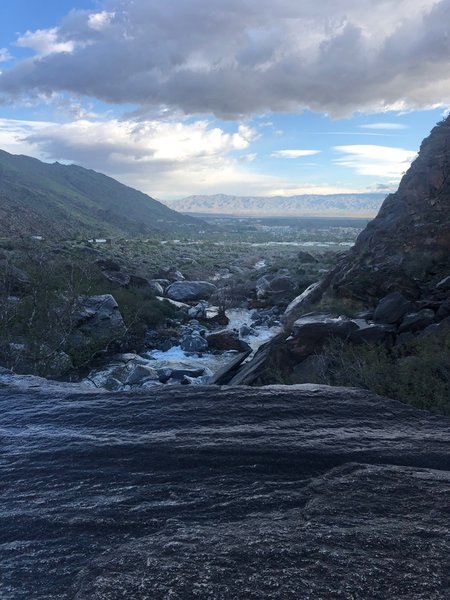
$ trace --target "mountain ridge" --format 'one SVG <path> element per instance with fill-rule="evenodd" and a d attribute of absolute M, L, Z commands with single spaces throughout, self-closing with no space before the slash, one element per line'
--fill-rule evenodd
<path fill-rule="evenodd" d="M 200 226 L 201 221 L 180 214 L 142 192 L 125 185 L 106 175 L 77 165 L 63 165 L 57 162 L 50 164 L 25 155 L 13 155 L 0 149 L 0 236 L 42 235 L 52 237 L 82 235 L 126 235 L 147 234 L 177 230 L 194 230 Z"/>
<path fill-rule="evenodd" d="M 268 216 L 272 217 L 277 216 L 296 217 L 313 216 L 374 217 L 378 211 L 385 197 L 384 193 L 362 193 L 360 194 L 308 194 L 288 196 L 239 196 L 223 194 L 205 195 L 193 195 L 181 199 L 164 201 L 167 206 L 183 213 L 220 215 L 227 214 L 237 216 Z"/>

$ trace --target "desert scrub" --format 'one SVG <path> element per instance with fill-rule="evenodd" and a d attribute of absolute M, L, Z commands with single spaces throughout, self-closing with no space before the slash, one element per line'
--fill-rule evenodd
<path fill-rule="evenodd" d="M 421 337 L 408 344 L 390 349 L 379 345 L 352 345 L 339 340 L 331 340 L 323 351 L 329 361 L 329 365 L 321 383 L 335 385 L 365 388 L 381 395 L 407 403 L 419 408 L 443 414 L 450 415 L 450 328 L 441 332 Z"/>

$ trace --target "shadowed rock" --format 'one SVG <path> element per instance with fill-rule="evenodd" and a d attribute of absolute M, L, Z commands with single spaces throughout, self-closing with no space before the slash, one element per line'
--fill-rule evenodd
<path fill-rule="evenodd" d="M 334 598 L 365 600 L 373 598 L 443 599 L 448 597 L 449 516 L 448 512 L 450 421 L 359 390 L 306 385 L 253 388 L 183 387 L 139 393 L 73 393 L 77 386 L 31 388 L 32 382 L 11 388 L 11 375 L 0 373 L 0 400 L 2 436 L 0 460 L 0 546 L 2 599 L 52 600 L 189 599 Z M 364 463 L 327 472 L 348 462 Z"/>

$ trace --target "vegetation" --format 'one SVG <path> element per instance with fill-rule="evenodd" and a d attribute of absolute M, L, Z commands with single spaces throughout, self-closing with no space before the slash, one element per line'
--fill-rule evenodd
<path fill-rule="evenodd" d="M 323 376 L 318 378 L 318 382 L 329 384 L 364 388 L 385 396 L 410 404 L 419 408 L 450 415 L 450 330 L 448 330 L 417 338 L 410 343 L 392 348 L 376 345 L 355 346 L 339 340 L 332 340 L 324 350 L 329 362 L 326 372 Z"/>
<path fill-rule="evenodd" d="M 124 235 L 142 235 L 161 232 L 195 232 L 206 227 L 201 221 L 176 213 L 157 201 L 104 175 L 75 165 L 47 164 L 26 156 L 15 156 L 0 150 L 0 235 L 11 236 L 38 235 L 48 237 L 67 239 Z"/>

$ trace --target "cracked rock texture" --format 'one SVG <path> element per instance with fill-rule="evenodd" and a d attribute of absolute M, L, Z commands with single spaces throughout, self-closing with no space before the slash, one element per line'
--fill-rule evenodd
<path fill-rule="evenodd" d="M 0 386 L 1 432 L 0 481 L 2 502 L 0 512 L 1 599 L 78 600 L 303 599 L 447 599 L 450 595 L 450 421 L 360 390 L 307 385 L 258 388 L 181 387 L 140 393 L 76 393 L 76 387 L 12 387 L 7 380 Z"/>

